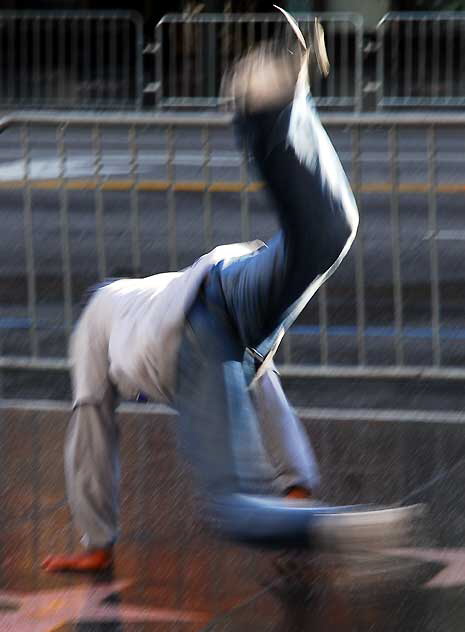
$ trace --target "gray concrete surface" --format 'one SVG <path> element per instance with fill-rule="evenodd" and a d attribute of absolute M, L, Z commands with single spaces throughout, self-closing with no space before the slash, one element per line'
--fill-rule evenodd
<path fill-rule="evenodd" d="M 461 632 L 463 625 L 463 591 L 465 575 L 463 480 L 464 433 L 455 424 L 375 423 L 305 422 L 322 470 L 321 498 L 329 502 L 396 502 L 402 499 L 426 503 L 428 512 L 409 549 L 373 556 L 360 555 L 351 559 L 302 552 L 294 559 L 282 552 L 251 549 L 220 540 L 202 518 L 202 500 L 191 481 L 190 470 L 176 454 L 174 435 L 176 419 L 138 407 L 120 411 L 122 472 L 121 531 L 114 565 L 108 572 L 92 576 L 46 575 L 39 564 L 47 553 L 78 550 L 78 534 L 73 530 L 64 497 L 62 445 L 70 407 L 58 403 L 19 405 L 2 401 L 0 407 L 1 500 L 3 509 L 0 519 L 0 630 L 107 632 L 223 631 L 324 632 L 424 632 Z M 288 561 L 285 571 L 278 572 L 276 564 Z"/>

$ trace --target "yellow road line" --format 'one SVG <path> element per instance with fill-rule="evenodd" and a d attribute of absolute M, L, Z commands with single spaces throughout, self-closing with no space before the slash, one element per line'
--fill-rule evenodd
<path fill-rule="evenodd" d="M 403 183 L 397 186 L 400 193 L 426 193 L 430 191 L 430 187 L 428 184 L 418 183 Z"/>
<path fill-rule="evenodd" d="M 263 190 L 265 186 L 264 182 L 257 181 L 246 184 L 236 181 L 219 181 L 209 184 L 204 181 L 180 181 L 172 182 L 165 180 L 151 180 L 115 179 L 100 181 L 92 178 L 88 179 L 63 180 L 62 179 L 30 180 L 28 183 L 31 189 L 38 190 L 58 190 L 62 188 L 72 191 L 78 191 L 95 190 L 99 188 L 104 191 L 110 191 L 114 192 L 129 191 L 134 188 L 138 191 L 153 192 L 165 192 L 171 189 L 177 192 L 204 193 L 238 193 L 242 192 L 253 193 Z M 363 183 L 356 192 L 363 193 L 390 193 L 394 190 L 392 184 L 388 182 L 382 183 Z M 428 183 L 400 183 L 395 189 L 399 193 L 428 193 L 431 189 Z M 438 184 L 432 189 L 438 193 L 452 194 L 465 193 L 465 183 Z M 0 181 L 0 189 L 17 190 L 23 188 L 24 180 L 11 180 L 9 181 Z"/>
<path fill-rule="evenodd" d="M 167 181 L 146 180 L 142 180 L 136 183 L 136 190 L 141 191 L 156 191 L 161 192 L 169 190 L 171 184 Z"/>
<path fill-rule="evenodd" d="M 390 183 L 365 183 L 359 188 L 359 192 L 364 193 L 391 193 L 394 189 L 393 185 Z M 400 193 L 427 193 L 430 189 L 430 185 L 423 183 L 400 183 L 395 189 Z"/>
<path fill-rule="evenodd" d="M 175 191 L 182 192 L 203 193 L 206 189 L 206 183 L 201 181 L 177 181 L 173 183 L 172 188 Z"/>
<path fill-rule="evenodd" d="M 441 193 L 458 193 L 465 192 L 465 184 L 453 184 L 441 185 L 442 184 L 438 185 L 436 190 Z"/>
<path fill-rule="evenodd" d="M 5 189 L 14 190 L 23 188 L 23 181 L 3 181 L 5 182 L 0 182 L 0 189 Z"/>

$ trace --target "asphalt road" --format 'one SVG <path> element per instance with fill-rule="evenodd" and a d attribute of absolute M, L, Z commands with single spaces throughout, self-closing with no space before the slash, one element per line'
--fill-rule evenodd
<path fill-rule="evenodd" d="M 137 173 L 139 177 L 157 179 L 165 176 L 170 148 L 174 153 L 175 177 L 202 179 L 206 145 L 201 129 L 181 128 L 174 131 L 171 148 L 170 139 L 162 128 L 139 126 L 137 136 Z M 101 175 L 110 179 L 129 175 L 132 148 L 128 129 L 112 126 L 102 126 L 97 141 L 91 127 L 73 125 L 67 128 L 64 135 L 66 160 L 64 176 L 75 179 L 94 175 L 97 144 L 101 145 Z M 404 128 L 399 131 L 397 142 L 399 157 L 399 183 L 428 183 L 428 140 L 423 130 Z M 27 141 L 30 152 L 30 178 L 35 179 L 57 178 L 60 173 L 60 156 L 57 144 L 57 129 L 52 126 L 30 127 Z M 367 129 L 362 132 L 360 143 L 363 183 L 386 183 L 390 180 L 389 137 L 385 129 Z M 211 129 L 208 139 L 212 180 L 219 179 L 236 180 L 242 161 L 231 129 Z M 445 128 L 437 132 L 436 147 L 438 171 L 438 183 L 462 183 L 465 159 L 463 153 L 464 137 L 455 130 Z M 13 125 L 0 133 L 0 182 L 22 179 L 24 172 L 24 144 L 19 127 Z M 335 128 L 328 131 L 348 173 L 352 167 L 352 140 L 350 131 Z"/>

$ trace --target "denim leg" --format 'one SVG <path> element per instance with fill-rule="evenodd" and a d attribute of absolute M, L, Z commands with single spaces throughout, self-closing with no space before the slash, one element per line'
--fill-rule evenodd
<path fill-rule="evenodd" d="M 218 275 L 229 314 L 240 334 L 244 346 L 257 347 L 279 327 L 289 327 L 311 297 L 337 267 L 352 243 L 358 223 L 357 209 L 344 172 L 330 141 L 321 125 L 309 95 L 302 95 L 284 109 L 251 114 L 241 119 L 239 127 L 245 143 L 265 181 L 282 230 L 265 248 L 246 258 L 219 264 L 212 273 Z"/>
<path fill-rule="evenodd" d="M 275 473 L 269 462 L 263 445 L 256 413 L 248 391 L 242 364 L 244 349 L 225 312 L 212 303 L 207 304 L 201 294 L 190 311 L 179 355 L 175 405 L 179 413 L 177 428 L 180 445 L 205 491 L 214 496 L 238 492 L 249 493 L 269 493 L 273 490 Z"/>

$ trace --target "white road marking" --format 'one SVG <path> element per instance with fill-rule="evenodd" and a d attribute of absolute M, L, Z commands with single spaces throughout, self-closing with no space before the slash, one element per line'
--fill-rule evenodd
<path fill-rule="evenodd" d="M 101 158 L 101 167 L 100 174 L 104 177 L 123 175 L 127 177 L 130 173 L 130 162 L 131 158 L 129 152 L 103 152 Z M 38 159 L 32 157 L 28 166 L 30 180 L 60 178 L 60 161 L 54 153 L 49 158 L 42 156 Z M 71 156 L 66 160 L 64 176 L 68 178 L 78 178 L 94 176 L 96 172 L 94 155 L 86 153 L 81 156 Z M 166 166 L 169 156 L 164 152 L 147 152 L 138 153 L 138 175 L 149 174 L 155 167 Z M 0 163 L 0 181 L 20 180 L 24 177 L 25 169 L 24 159 Z M 237 152 L 232 152 L 212 153 L 209 160 L 210 167 L 231 168 L 239 168 L 243 157 Z M 175 166 L 185 166 L 202 167 L 204 163 L 203 153 L 183 152 L 176 152 L 173 162 Z"/>
<path fill-rule="evenodd" d="M 46 180 L 60 177 L 60 161 L 55 151 L 41 152 L 39 157 L 34 157 L 38 152 L 31 151 L 31 157 L 28 167 L 30 180 Z M 90 152 L 75 152 L 71 149 L 65 162 L 64 177 L 71 179 L 92 177 L 96 174 L 95 155 Z M 129 151 L 113 150 L 102 152 L 100 175 L 105 178 L 113 176 L 129 176 L 131 157 Z M 154 168 L 166 167 L 169 155 L 164 151 L 139 151 L 137 162 L 137 172 L 139 176 L 153 175 Z M 236 150 L 212 151 L 208 163 L 210 168 L 222 168 L 239 169 L 243 159 L 241 153 Z M 25 160 L 0 161 L 0 182 L 24 179 Z M 202 168 L 204 164 L 204 154 L 200 151 L 175 151 L 173 163 L 176 167 L 194 167 Z M 363 152 L 361 157 L 362 163 L 368 163 L 367 167 L 379 167 L 390 160 L 388 152 L 378 151 Z M 413 162 L 426 168 L 428 158 L 425 152 L 404 152 L 399 155 L 399 163 L 412 166 Z M 447 152 L 436 156 L 437 163 L 452 162 L 465 165 L 464 154 Z M 339 151 L 340 160 L 349 168 L 352 157 L 350 151 Z"/>

